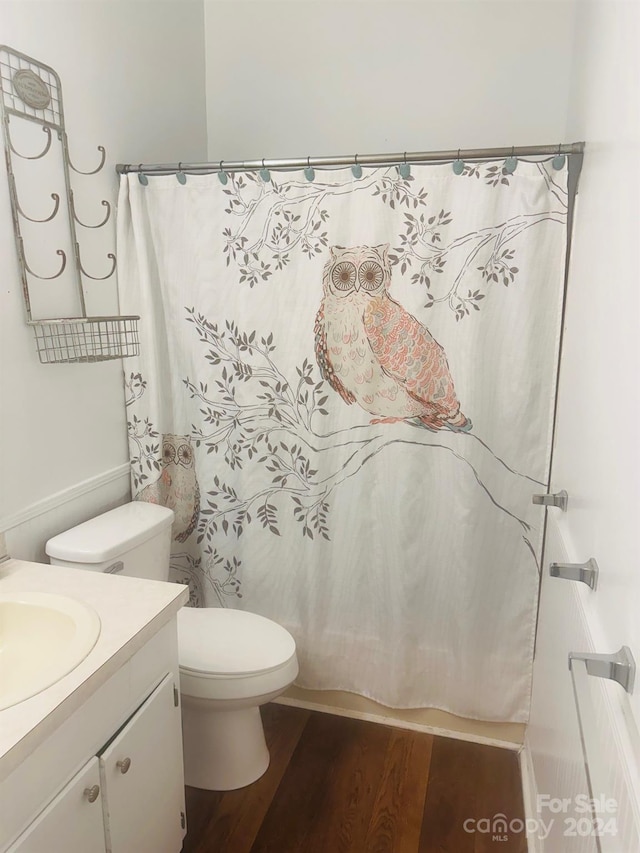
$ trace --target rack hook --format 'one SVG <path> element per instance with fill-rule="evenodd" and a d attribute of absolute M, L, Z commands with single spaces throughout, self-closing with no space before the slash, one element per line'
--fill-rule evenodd
<path fill-rule="evenodd" d="M 59 277 L 65 269 L 67 260 L 65 252 L 60 249 L 56 250 L 56 254 L 62 258 L 61 266 L 58 272 L 51 276 L 42 276 L 34 272 L 29 266 L 26 260 L 22 238 L 20 238 L 21 252 L 25 267 L 28 272 L 35 277 L 42 280 L 52 280 Z"/>
<path fill-rule="evenodd" d="M 51 129 L 47 126 L 43 126 L 42 129 L 47 135 L 47 140 L 44 148 L 42 152 L 36 155 L 31 156 L 23 154 L 16 150 L 11 139 L 9 125 L 9 121 L 7 116 L 6 129 L 7 139 L 12 152 L 22 159 L 31 160 L 40 159 L 46 155 L 50 148 L 52 140 Z"/>
<path fill-rule="evenodd" d="M 105 225 L 109 220 L 111 213 L 111 204 L 106 200 L 101 201 L 102 206 L 106 208 L 106 215 L 102 221 L 95 225 L 89 225 L 78 218 L 76 211 L 73 190 L 69 190 L 69 195 L 70 205 L 74 220 L 79 224 L 86 228 L 96 229 Z"/>
<path fill-rule="evenodd" d="M 79 246 L 76 242 L 76 255 L 81 272 L 87 277 L 93 280 L 100 281 L 110 278 L 113 274 L 116 268 L 116 256 L 112 253 L 108 253 L 107 256 L 112 262 L 112 267 L 107 275 L 98 277 L 90 275 L 83 267 L 80 259 Z"/>
<path fill-rule="evenodd" d="M 76 173 L 84 175 L 92 175 L 98 173 L 103 167 L 106 161 L 106 152 L 104 146 L 98 145 L 97 149 L 101 154 L 101 159 L 99 165 L 93 170 L 87 171 L 83 171 L 76 168 L 71 161 L 69 156 L 69 165 Z"/>
<path fill-rule="evenodd" d="M 18 199 L 16 193 L 16 205 L 19 212 L 22 217 L 32 222 L 41 223 L 52 221 L 58 213 L 60 201 L 60 196 L 56 193 L 52 193 L 51 196 L 54 202 L 54 210 L 48 217 L 41 219 L 31 217 L 24 213 Z"/>

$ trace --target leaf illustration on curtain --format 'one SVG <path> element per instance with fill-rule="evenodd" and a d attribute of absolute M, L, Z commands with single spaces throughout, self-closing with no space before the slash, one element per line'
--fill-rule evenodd
<path fill-rule="evenodd" d="M 443 229 L 454 221 L 450 210 L 416 214 L 409 212 L 428 205 L 428 193 L 424 188 L 412 193 L 413 174 L 402 179 L 393 167 L 377 170 L 347 184 L 317 181 L 312 184 L 292 180 L 278 184 L 274 179 L 267 184 L 251 172 L 232 176 L 231 185 L 223 191 L 230 197 L 226 213 L 240 219 L 236 228 L 226 227 L 223 232 L 226 264 L 235 263 L 239 269 L 238 283 L 253 287 L 260 281 L 265 282 L 289 264 L 296 249 L 309 259 L 321 254 L 328 244 L 328 233 L 323 229 L 330 215 L 322 205 L 330 197 L 367 190 L 391 208 L 406 207 L 403 232 L 399 234 L 399 243 L 389 255 L 390 264 L 399 266 L 401 274 L 414 268 L 410 281 L 427 289 L 425 309 L 444 302 L 458 322 L 479 309 L 492 283 L 513 284 L 519 269 L 515 262 L 515 250 L 507 247 L 524 231 L 546 220 L 565 224 L 568 204 L 566 188 L 556 182 L 548 164 L 540 162 L 536 166 L 558 204 L 558 209 L 540 212 L 534 215 L 523 213 L 486 228 L 461 235 L 448 243 L 443 240 Z M 487 187 L 509 186 L 512 176 L 501 164 L 466 165 L 461 177 L 483 178 Z M 458 270 L 443 294 L 434 293 L 434 276 L 442 275 L 448 262 Z M 259 226 L 257 234 L 251 227 L 253 219 Z"/>

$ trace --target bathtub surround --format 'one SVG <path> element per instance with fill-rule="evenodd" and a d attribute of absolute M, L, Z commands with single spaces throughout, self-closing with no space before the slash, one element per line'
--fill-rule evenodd
<path fill-rule="evenodd" d="M 143 185 L 136 175 L 123 176 L 119 206 L 118 243 L 122 311 L 141 314 L 141 359 L 126 364 L 133 492 L 141 499 L 168 504 L 176 511 L 172 564 L 174 578 L 189 582 L 194 603 L 252 609 L 286 626 L 296 638 L 301 664 L 300 687 L 354 691 L 395 708 L 431 706 L 473 718 L 523 723 L 527 717 L 543 511 L 530 502 L 547 483 L 564 271 L 567 203 L 566 166 L 556 170 L 548 158 L 545 162 L 469 163 L 456 175 L 449 164 L 413 166 L 405 177 L 395 166 L 368 169 L 316 170 L 312 181 L 303 173 L 233 173 L 224 185 L 217 176 L 150 176 Z"/>

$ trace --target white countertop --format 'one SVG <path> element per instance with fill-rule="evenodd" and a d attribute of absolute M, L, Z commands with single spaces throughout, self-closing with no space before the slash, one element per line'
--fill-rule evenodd
<path fill-rule="evenodd" d="M 45 592 L 68 596 L 86 603 L 96 611 L 101 621 L 101 633 L 92 651 L 74 670 L 40 693 L 0 712 L 0 781 L 4 778 L 40 743 L 47 737 L 101 685 L 141 648 L 188 601 L 188 589 L 184 585 L 132 578 L 11 559 L 0 564 L 0 592 L 4 595 L 25 592 Z"/>

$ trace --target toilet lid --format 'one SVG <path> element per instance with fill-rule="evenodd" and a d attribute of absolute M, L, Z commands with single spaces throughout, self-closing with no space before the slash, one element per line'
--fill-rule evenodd
<path fill-rule="evenodd" d="M 244 675 L 276 669 L 284 665 L 295 653 L 295 641 L 285 628 L 266 618 L 249 612 L 220 608 L 197 608 L 183 607 L 178 613 L 179 668 L 209 674 L 232 675 Z"/>

